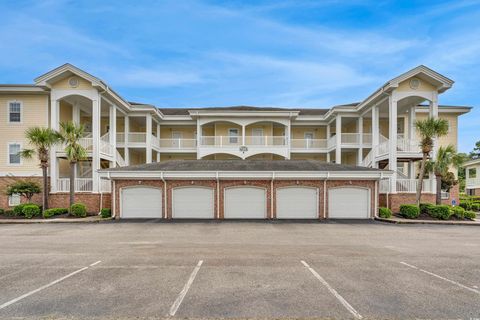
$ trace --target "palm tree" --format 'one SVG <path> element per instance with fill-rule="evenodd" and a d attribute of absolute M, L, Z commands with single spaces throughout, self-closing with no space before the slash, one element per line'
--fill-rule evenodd
<path fill-rule="evenodd" d="M 436 203 L 437 205 L 441 204 L 441 190 L 442 178 L 447 175 L 451 166 L 453 166 L 457 169 L 461 167 L 465 160 L 465 157 L 461 154 L 457 153 L 453 145 L 449 145 L 445 147 L 439 147 L 437 153 L 436 158 L 427 165 L 427 170 L 434 173 L 437 182 L 436 191 Z"/>
<path fill-rule="evenodd" d="M 447 120 L 443 119 L 429 118 L 425 120 L 420 120 L 416 121 L 415 125 L 421 138 L 420 145 L 423 155 L 421 163 L 419 179 L 418 180 L 417 186 L 416 201 L 418 205 L 420 203 L 423 181 L 425 174 L 427 161 L 434 146 L 434 139 L 447 134 L 449 126 Z"/>
<path fill-rule="evenodd" d="M 53 129 L 42 127 L 32 127 L 26 130 L 25 135 L 29 145 L 33 147 L 32 149 L 22 149 L 19 154 L 22 158 L 31 159 L 36 154 L 40 162 L 40 167 L 42 170 L 43 186 L 42 195 L 42 203 L 43 209 L 48 209 L 48 179 L 47 172 L 49 165 L 49 156 L 50 148 L 57 144 L 59 141 L 58 133 Z"/>
<path fill-rule="evenodd" d="M 84 135 L 84 126 L 80 124 L 77 124 L 71 121 L 69 121 L 64 123 L 60 123 L 60 131 L 59 133 L 62 141 L 65 145 L 65 150 L 66 156 L 70 164 L 70 191 L 70 207 L 74 204 L 75 196 L 75 176 L 76 166 L 78 162 L 87 158 L 87 150 L 78 142 Z"/>

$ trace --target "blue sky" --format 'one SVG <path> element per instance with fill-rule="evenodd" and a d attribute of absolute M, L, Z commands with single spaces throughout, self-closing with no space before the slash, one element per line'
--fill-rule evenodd
<path fill-rule="evenodd" d="M 480 139 L 480 1 L 322 1 L 297 0 L 245 1 L 188 0 L 156 1 L 88 1 L 17 1 L 0 2 L 0 83 L 32 83 L 33 78 L 65 62 L 69 62 L 103 79 L 128 100 L 155 104 L 162 107 L 185 107 L 239 105 L 302 107 L 325 107 L 362 100 L 389 79 L 422 63 L 455 80 L 454 88 L 440 96 L 440 104 L 479 106 L 460 120 L 459 141 L 460 151 L 470 151 L 475 141 Z"/>

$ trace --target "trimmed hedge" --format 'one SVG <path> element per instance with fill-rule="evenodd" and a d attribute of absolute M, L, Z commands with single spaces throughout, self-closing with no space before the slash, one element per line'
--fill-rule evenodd
<path fill-rule="evenodd" d="M 13 210 L 15 216 L 21 216 L 23 213 L 23 209 L 25 206 L 31 204 L 29 203 L 22 203 L 24 204 L 20 204 L 14 207 Z"/>
<path fill-rule="evenodd" d="M 0 209 L 0 215 L 3 215 L 5 213 L 4 209 Z"/>
<path fill-rule="evenodd" d="M 28 204 L 23 206 L 22 213 L 26 218 L 30 219 L 41 214 L 41 210 L 39 206 L 35 204 Z"/>
<path fill-rule="evenodd" d="M 382 218 L 390 218 L 392 216 L 392 212 L 389 208 L 383 207 L 379 207 L 379 216 Z"/>
<path fill-rule="evenodd" d="M 102 208 L 100 214 L 102 218 L 110 218 L 111 216 L 111 209 L 109 208 Z"/>
<path fill-rule="evenodd" d="M 422 214 L 429 214 L 430 210 L 435 207 L 435 205 L 430 203 L 421 203 L 419 206 L 421 215 Z"/>
<path fill-rule="evenodd" d="M 431 217 L 443 220 L 447 220 L 451 217 L 450 208 L 448 205 L 439 205 L 431 208 L 430 207 L 428 213 Z"/>
<path fill-rule="evenodd" d="M 86 207 L 84 204 L 80 203 L 76 203 L 71 206 L 70 211 L 71 214 L 77 217 L 86 217 L 87 213 Z"/>
<path fill-rule="evenodd" d="M 415 219 L 419 217 L 420 211 L 419 207 L 417 205 L 405 204 L 400 206 L 400 214 L 404 217 L 410 219 Z"/>
<path fill-rule="evenodd" d="M 465 215 L 465 209 L 459 206 L 457 206 L 452 208 L 452 215 L 459 219 L 464 219 Z"/>
<path fill-rule="evenodd" d="M 465 218 L 472 220 L 476 219 L 476 213 L 471 211 L 466 211 L 465 214 Z"/>
<path fill-rule="evenodd" d="M 66 208 L 49 208 L 51 209 L 44 210 L 43 213 L 43 218 L 49 218 L 56 215 L 59 215 L 68 213 L 68 209 Z"/>
<path fill-rule="evenodd" d="M 474 211 L 478 211 L 476 212 L 480 211 L 480 203 L 472 203 L 471 206 L 471 210 Z"/>

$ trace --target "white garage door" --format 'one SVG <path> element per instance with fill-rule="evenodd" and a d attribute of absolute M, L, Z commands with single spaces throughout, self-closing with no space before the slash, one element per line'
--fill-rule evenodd
<path fill-rule="evenodd" d="M 279 219 L 313 219 L 318 218 L 318 193 L 316 188 L 300 187 L 288 187 L 277 189 L 276 194 L 276 217 Z"/>
<path fill-rule="evenodd" d="M 225 191 L 224 218 L 227 219 L 231 218 L 238 219 L 262 219 L 266 218 L 266 190 L 262 188 L 242 187 L 238 187 L 234 188 L 227 188 Z"/>
<path fill-rule="evenodd" d="M 162 190 L 157 188 L 149 187 L 131 187 L 129 188 L 122 189 L 121 196 L 121 218 L 162 218 Z"/>
<path fill-rule="evenodd" d="M 349 219 L 364 219 L 370 217 L 369 210 L 369 190 L 367 189 L 350 187 L 342 187 L 328 190 L 328 218 Z"/>
<path fill-rule="evenodd" d="M 173 212 L 172 214 L 173 218 L 197 218 L 214 219 L 214 194 L 212 188 L 191 187 L 173 188 Z"/>

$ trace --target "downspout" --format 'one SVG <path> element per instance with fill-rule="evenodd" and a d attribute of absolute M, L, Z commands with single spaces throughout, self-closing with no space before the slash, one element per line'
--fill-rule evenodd
<path fill-rule="evenodd" d="M 116 217 L 116 184 L 114 179 L 112 182 L 112 194 L 112 218 L 115 219 Z"/>
<path fill-rule="evenodd" d="M 161 180 L 162 180 L 164 185 L 163 189 L 164 193 L 163 198 L 164 196 L 164 219 L 167 219 L 167 183 L 165 179 L 164 178 L 164 173 L 162 170 L 161 175 Z"/>
<path fill-rule="evenodd" d="M 216 171 L 216 203 L 217 209 L 216 211 L 217 219 L 220 219 L 220 194 L 219 177 L 219 173 L 220 172 Z"/>
<path fill-rule="evenodd" d="M 323 218 L 326 219 L 327 217 L 326 213 L 327 207 L 327 181 L 329 177 L 329 172 L 327 172 L 327 175 L 325 179 L 324 178 L 323 195 Z"/>
<path fill-rule="evenodd" d="M 271 187 L 270 204 L 270 218 L 273 219 L 274 219 L 273 209 L 274 201 L 274 187 L 275 173 L 276 172 L 272 171 Z"/>

